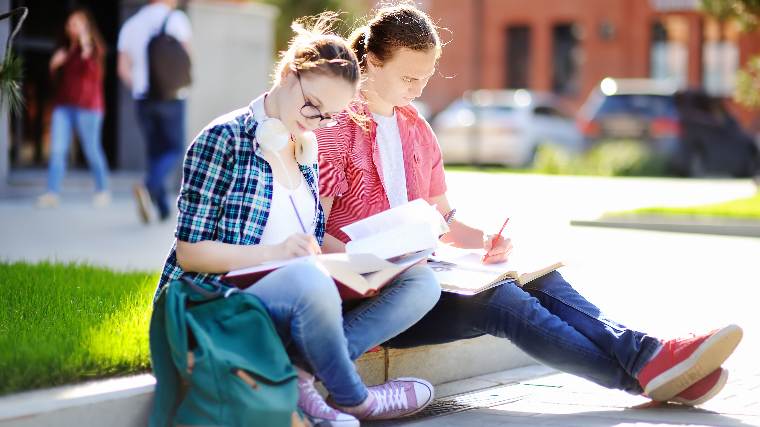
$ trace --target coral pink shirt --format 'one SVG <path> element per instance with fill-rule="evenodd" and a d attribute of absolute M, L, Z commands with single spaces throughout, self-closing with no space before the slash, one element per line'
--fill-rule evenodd
<path fill-rule="evenodd" d="M 377 126 L 365 105 L 355 105 L 351 108 L 368 119 L 363 127 L 354 121 L 346 111 L 336 117 L 338 124 L 332 127 L 317 129 L 316 133 L 319 145 L 319 184 L 321 197 L 334 197 L 325 232 L 345 242 L 350 239 L 339 228 L 390 208 L 382 174 L 382 167 L 376 135 Z M 437 140 L 429 125 L 411 105 L 395 109 L 402 146 L 408 201 L 422 198 L 428 201 L 446 192 L 443 162 Z"/>

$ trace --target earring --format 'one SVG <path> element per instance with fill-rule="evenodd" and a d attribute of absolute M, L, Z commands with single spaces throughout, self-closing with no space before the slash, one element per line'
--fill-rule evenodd
<path fill-rule="evenodd" d="M 317 157 L 318 145 L 317 138 L 314 132 L 308 131 L 295 137 L 295 151 L 296 161 L 300 164 L 306 166 L 311 166 L 317 162 Z"/>

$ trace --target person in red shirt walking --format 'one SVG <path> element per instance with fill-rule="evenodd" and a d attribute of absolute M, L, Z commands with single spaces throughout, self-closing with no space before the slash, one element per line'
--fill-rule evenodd
<path fill-rule="evenodd" d="M 450 225 L 450 231 L 441 240 L 460 248 L 477 248 L 486 251 L 485 264 L 505 262 L 513 249 L 510 239 L 484 233 L 455 219 L 447 198 L 443 164 L 436 138 L 429 125 L 409 103 L 420 96 L 430 78 L 435 74 L 442 47 L 436 28 L 429 17 L 409 2 L 381 7 L 368 22 L 353 33 L 350 42 L 359 60 L 363 76 L 361 87 L 362 99 L 354 103 L 352 110 L 335 116 L 337 126 L 316 130 L 319 146 L 320 192 L 326 223 L 323 252 L 342 252 L 348 239 L 341 227 L 420 197 L 435 205 Z M 444 292 L 435 306 L 417 323 L 385 344 L 399 348 L 448 342 L 487 334 L 507 339 L 537 360 L 556 369 L 582 377 L 608 388 L 621 389 L 633 394 L 644 394 L 654 400 L 698 405 L 715 396 L 725 384 L 728 372 L 720 366 L 732 353 L 742 338 L 742 328 L 729 325 L 706 334 L 681 339 L 663 340 L 613 321 L 572 287 L 557 271 L 521 286 L 512 280 L 473 296 Z"/>
<path fill-rule="evenodd" d="M 101 134 L 104 106 L 103 81 L 103 62 L 105 55 L 105 45 L 90 12 L 84 9 L 76 9 L 68 15 L 61 44 L 52 57 L 49 66 L 51 75 L 57 82 L 51 128 L 51 146 L 48 176 L 47 192 L 38 198 L 38 207 L 54 207 L 59 205 L 61 186 L 66 166 L 66 157 L 71 141 L 73 131 L 76 131 L 81 146 L 94 177 L 96 193 L 92 202 L 98 207 L 107 205 L 111 200 L 108 184 L 108 168 L 101 145 Z"/>

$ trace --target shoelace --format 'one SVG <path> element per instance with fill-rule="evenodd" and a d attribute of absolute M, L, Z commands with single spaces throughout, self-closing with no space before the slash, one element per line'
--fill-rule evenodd
<path fill-rule="evenodd" d="M 299 378 L 298 381 L 298 387 L 304 398 L 303 400 L 306 404 L 307 408 L 302 408 L 308 413 L 313 416 L 318 416 L 318 414 L 327 414 L 331 415 L 334 413 L 334 409 L 327 405 L 326 403 L 314 386 L 313 380 L 310 381 Z"/>
<path fill-rule="evenodd" d="M 395 410 L 404 410 L 408 408 L 408 403 L 403 385 L 399 385 L 392 383 L 387 383 L 380 386 L 379 389 L 374 388 L 370 390 L 374 395 L 376 403 L 371 415 L 376 415 L 381 413 L 388 412 Z"/>

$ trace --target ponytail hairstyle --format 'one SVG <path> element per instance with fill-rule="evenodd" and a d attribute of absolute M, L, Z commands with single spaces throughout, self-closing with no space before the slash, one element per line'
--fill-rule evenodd
<path fill-rule="evenodd" d="M 427 14 L 419 9 L 412 2 L 401 2 L 403 3 L 381 5 L 367 23 L 353 31 L 349 38 L 349 42 L 358 59 L 362 71 L 366 71 L 368 54 L 372 54 L 378 66 L 391 59 L 396 49 L 403 48 L 420 51 L 436 50 L 436 57 L 440 56 L 442 45 L 435 25 Z"/>
<path fill-rule="evenodd" d="M 352 84 L 357 84 L 360 77 L 360 71 L 357 57 L 346 40 L 334 34 L 333 30 L 338 18 L 338 13 L 332 12 L 324 12 L 316 16 L 300 18 L 290 25 L 296 35 L 289 42 L 288 49 L 282 52 L 273 77 L 275 83 L 279 82 L 286 70 L 296 71 L 303 75 L 311 73 L 341 77 Z"/>

